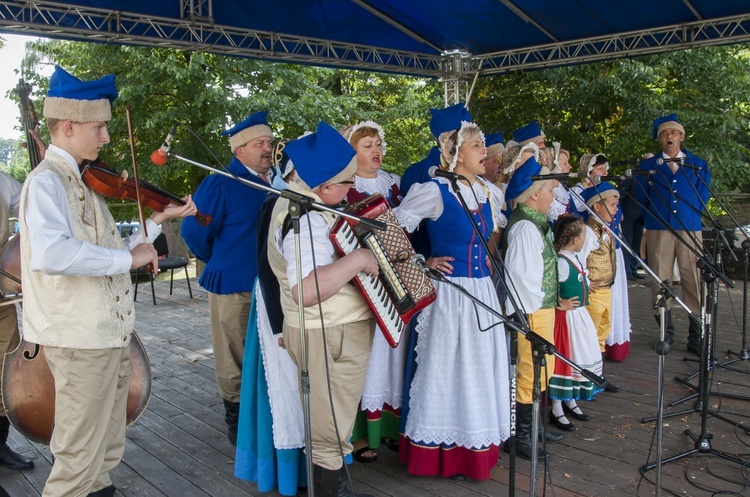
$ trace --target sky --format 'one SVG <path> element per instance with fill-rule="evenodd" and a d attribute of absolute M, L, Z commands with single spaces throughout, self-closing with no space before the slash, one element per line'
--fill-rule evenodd
<path fill-rule="evenodd" d="M 7 97 L 8 91 L 16 87 L 19 79 L 20 64 L 24 54 L 24 46 L 26 41 L 34 40 L 34 37 L 2 33 L 0 36 L 7 42 L 0 50 L 0 138 L 15 139 L 21 135 L 21 131 L 13 127 L 20 127 L 20 112 L 17 103 Z"/>

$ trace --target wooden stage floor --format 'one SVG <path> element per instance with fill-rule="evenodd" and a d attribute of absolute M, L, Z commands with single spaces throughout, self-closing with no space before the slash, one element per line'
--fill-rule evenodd
<path fill-rule="evenodd" d="M 215 384 L 206 293 L 193 281 L 194 300 L 189 299 L 184 281 L 176 281 L 174 295 L 170 297 L 168 282 L 157 283 L 157 305 L 152 305 L 149 285 L 140 285 L 137 330 L 145 345 L 153 371 L 153 393 L 146 413 L 126 432 L 128 439 L 123 461 L 112 475 L 120 496 L 174 497 L 276 495 L 259 493 L 255 485 L 233 477 L 234 452 L 224 433 L 223 406 Z M 604 393 L 582 407 L 594 418 L 566 436 L 564 443 L 549 447 L 553 456 L 547 468 L 539 466 L 537 494 L 552 486 L 556 496 L 655 496 L 656 471 L 649 471 L 642 480 L 638 468 L 655 458 L 655 423 L 641 424 L 641 417 L 655 415 L 657 407 L 658 358 L 652 347 L 658 332 L 649 305 L 649 291 L 644 285 L 630 285 L 630 305 L 633 330 L 630 357 L 622 363 L 605 362 L 605 375 L 623 389 L 618 394 Z M 356 463 L 350 466 L 356 489 L 377 496 L 449 496 L 468 497 L 508 495 L 508 456 L 504 453 L 489 482 L 454 482 L 435 477 L 415 477 L 408 475 L 394 453 L 382 446 L 375 464 Z M 747 474 L 741 464 L 703 451 L 697 455 L 663 465 L 660 488 L 663 495 L 708 496 L 718 491 L 742 492 Z M 748 402 L 712 395 L 709 404 L 711 410 L 718 410 L 724 420 L 709 416 L 705 433 L 710 437 L 709 448 L 738 456 L 748 452 L 749 435 L 735 423 L 747 423 Z M 14 497 L 39 495 L 50 470 L 52 457 L 47 447 L 31 444 L 12 430 L 10 444 L 35 460 L 36 470 L 20 473 L 0 468 L 0 483 Z M 741 350 L 742 290 L 740 281 L 736 290 L 721 289 L 717 354 L 721 362 L 728 358 L 727 349 Z M 686 413 L 665 420 L 663 431 L 663 455 L 664 459 L 694 448 L 694 443 L 685 433 L 686 429 L 701 433 L 701 421 L 693 399 L 666 409 L 668 414 L 685 408 Z M 681 312 L 676 320 L 678 341 L 665 359 L 665 403 L 670 403 L 694 392 L 674 379 L 684 377 L 697 370 L 697 363 L 684 361 L 687 320 Z M 715 368 L 712 387 L 713 393 L 750 395 L 750 364 L 741 360 L 732 366 L 739 371 Z M 529 462 L 518 460 L 516 481 L 517 495 L 527 495 L 529 486 Z"/>

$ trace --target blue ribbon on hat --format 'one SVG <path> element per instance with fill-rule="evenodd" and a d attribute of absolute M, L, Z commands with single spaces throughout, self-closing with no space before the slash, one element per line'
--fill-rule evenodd
<path fill-rule="evenodd" d="M 538 121 L 532 121 L 528 124 L 518 129 L 513 131 L 514 140 L 520 143 L 527 140 L 537 137 L 542 135 L 542 132 L 537 122 Z"/>
<path fill-rule="evenodd" d="M 535 156 L 532 156 L 519 167 L 515 170 L 508 184 L 505 194 L 506 201 L 514 200 L 525 191 L 533 184 L 530 176 L 539 175 L 541 171 L 541 166 L 537 161 Z"/>
<path fill-rule="evenodd" d="M 316 132 L 288 143 L 284 150 L 292 161 L 297 173 L 310 188 L 314 188 L 333 178 L 347 167 L 355 156 L 356 152 L 345 138 L 335 129 L 325 122 L 321 121 L 318 125 Z"/>
<path fill-rule="evenodd" d="M 111 74 L 94 81 L 82 81 L 67 72 L 59 66 L 55 66 L 54 72 L 50 79 L 47 96 L 61 98 L 77 100 L 87 100 L 91 101 L 98 100 L 107 99 L 111 102 L 117 98 L 118 92 L 115 83 L 115 75 Z"/>
<path fill-rule="evenodd" d="M 662 124 L 666 122 L 675 122 L 681 124 L 676 113 L 675 113 L 655 119 L 653 123 L 652 139 L 657 139 L 658 127 Z"/>
<path fill-rule="evenodd" d="M 465 107 L 464 103 L 460 103 L 443 109 L 430 108 L 431 118 L 429 126 L 434 137 L 437 138 L 444 132 L 460 129 L 462 121 L 472 122 L 472 116 Z"/>
<path fill-rule="evenodd" d="M 260 111 L 262 112 L 257 112 L 251 115 L 243 121 L 237 124 L 233 127 L 220 133 L 223 136 L 233 136 L 238 133 L 250 127 L 258 125 L 264 125 L 268 126 L 266 119 L 268 112 L 264 111 Z"/>
<path fill-rule="evenodd" d="M 503 137 L 503 132 L 489 135 L 485 135 L 485 147 L 488 148 L 491 146 L 499 143 L 504 145 L 505 143 Z"/>

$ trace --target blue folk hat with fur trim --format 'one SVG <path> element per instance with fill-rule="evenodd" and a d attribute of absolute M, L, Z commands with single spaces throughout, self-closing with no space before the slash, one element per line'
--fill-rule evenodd
<path fill-rule="evenodd" d="M 355 174 L 357 169 L 356 152 L 345 138 L 335 129 L 322 120 L 318 125 L 316 132 L 287 143 L 285 151 L 293 163 L 298 176 L 312 189 L 326 183 L 336 183 L 346 180 Z"/>
<path fill-rule="evenodd" d="M 609 182 L 601 182 L 603 183 L 586 188 L 581 192 L 581 196 L 587 205 L 591 207 L 598 202 L 610 197 L 615 196 L 619 197 L 620 195 L 618 190 Z"/>
<path fill-rule="evenodd" d="M 508 184 L 505 194 L 506 201 L 515 200 L 521 203 L 531 195 L 524 195 L 524 193 L 532 187 L 535 183 L 531 180 L 531 176 L 542 174 L 542 168 L 534 156 L 530 156 L 522 165 L 515 169 Z"/>
<path fill-rule="evenodd" d="M 660 133 L 664 130 L 670 129 L 674 129 L 680 131 L 684 135 L 685 131 L 683 125 L 679 121 L 677 114 L 674 113 L 669 115 L 658 118 L 653 123 L 652 139 L 657 139 Z"/>
<path fill-rule="evenodd" d="M 462 121 L 472 122 L 472 117 L 463 102 L 443 109 L 430 108 L 431 118 L 429 126 L 432 133 L 435 138 L 439 138 L 442 133 L 460 129 Z"/>
<path fill-rule="evenodd" d="M 257 138 L 264 136 L 269 136 L 273 138 L 273 133 L 266 120 L 268 112 L 263 111 L 252 114 L 247 118 L 233 127 L 220 133 L 223 136 L 229 136 L 230 149 L 233 153 L 239 147 Z"/>
<path fill-rule="evenodd" d="M 49 90 L 45 99 L 43 110 L 43 117 L 64 120 L 71 120 L 75 122 L 108 122 L 111 118 L 111 104 L 118 96 L 114 73 L 93 81 L 82 81 L 70 74 L 57 65 L 50 79 Z"/>
<path fill-rule="evenodd" d="M 518 129 L 513 131 L 514 140 L 518 142 L 522 145 L 526 145 L 526 144 L 539 138 L 545 138 L 545 135 L 541 129 L 536 121 L 531 121 L 530 123 Z"/>

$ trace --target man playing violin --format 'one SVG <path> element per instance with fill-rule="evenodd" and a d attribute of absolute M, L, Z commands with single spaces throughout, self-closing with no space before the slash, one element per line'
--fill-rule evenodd
<path fill-rule="evenodd" d="M 183 221 L 181 233 L 188 247 L 205 266 L 198 283 L 209 292 L 210 325 L 217 383 L 224 405 L 229 441 L 236 446 L 244 345 L 253 287 L 257 274 L 256 248 L 258 216 L 267 192 L 254 189 L 229 177 L 212 174 L 206 178 L 195 193 L 195 202 L 202 213 L 212 216 L 212 223 L 202 227 L 195 218 L 187 218 Z M 257 183 L 271 183 L 273 134 L 266 121 L 267 112 L 257 112 L 221 135 L 229 135 L 229 144 L 234 157 L 227 170 L 240 178 Z"/>
<path fill-rule="evenodd" d="M 92 82 L 83 82 L 56 66 L 44 106 L 51 142 L 43 161 L 29 175 L 22 191 L 20 208 L 21 260 L 24 297 L 23 328 L 25 340 L 44 346 L 44 355 L 55 382 L 55 425 L 50 444 L 54 462 L 42 496 L 111 496 L 116 492 L 108 473 L 121 461 L 125 444 L 126 409 L 130 372 L 129 348 L 135 317 L 129 269 L 150 264 L 158 268 L 158 258 L 153 246 L 142 241 L 140 233 L 122 241 L 103 197 L 82 183 L 79 167 L 84 160 L 94 160 L 109 141 L 107 124 L 111 117 L 111 102 L 118 96 L 113 74 Z M 150 242 L 161 232 L 158 225 L 169 219 L 193 215 L 197 209 L 188 195 L 185 206 L 170 205 L 162 212 L 155 212 L 147 222 Z"/>

